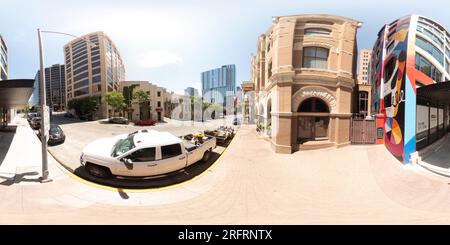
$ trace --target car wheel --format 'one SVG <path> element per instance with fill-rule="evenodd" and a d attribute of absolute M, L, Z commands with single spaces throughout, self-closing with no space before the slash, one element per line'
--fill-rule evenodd
<path fill-rule="evenodd" d="M 96 165 L 94 164 L 88 163 L 85 168 L 90 174 L 96 177 L 103 178 L 107 178 L 111 176 L 112 175 L 110 170 L 108 168 L 101 166 Z"/>
<path fill-rule="evenodd" d="M 211 150 L 206 150 L 208 151 L 205 151 L 203 156 L 202 161 L 205 162 L 209 160 L 211 156 Z"/>

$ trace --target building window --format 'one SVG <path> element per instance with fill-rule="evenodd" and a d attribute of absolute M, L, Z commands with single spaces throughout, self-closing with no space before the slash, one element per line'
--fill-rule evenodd
<path fill-rule="evenodd" d="M 368 108 L 368 92 L 364 91 L 362 91 L 360 92 L 359 93 L 358 99 L 359 103 L 359 113 L 365 115 L 363 116 L 367 116 Z"/>
<path fill-rule="evenodd" d="M 75 90 L 74 95 L 75 97 L 79 96 L 88 95 L 89 93 L 89 87 L 87 87 L 77 90 Z"/>
<path fill-rule="evenodd" d="M 96 83 L 101 81 L 101 76 L 96 76 L 92 77 L 92 83 Z"/>
<path fill-rule="evenodd" d="M 271 61 L 268 65 L 268 77 L 269 79 L 272 75 L 272 63 Z"/>
<path fill-rule="evenodd" d="M 93 75 L 98 74 L 99 74 L 101 69 L 99 68 L 95 69 L 93 69 L 92 72 Z"/>
<path fill-rule="evenodd" d="M 416 45 L 425 51 L 430 54 L 438 61 L 443 65 L 444 65 L 444 56 L 442 52 L 431 43 L 424 39 L 418 36 L 416 38 Z"/>
<path fill-rule="evenodd" d="M 306 47 L 304 48 L 303 63 L 303 67 L 308 68 L 328 69 L 328 58 L 329 50 L 325 48 L 317 47 Z"/>
<path fill-rule="evenodd" d="M 157 93 L 157 97 L 161 97 L 161 92 L 159 90 Z"/>
<path fill-rule="evenodd" d="M 323 28 L 307 28 L 309 29 L 305 29 L 305 35 L 327 35 L 327 36 L 331 34 L 331 30 Z"/>
<path fill-rule="evenodd" d="M 161 107 L 161 102 L 159 100 L 157 103 L 157 107 Z"/>
<path fill-rule="evenodd" d="M 424 57 L 421 55 L 417 53 L 416 54 L 415 68 L 425 74 L 431 78 L 436 82 L 441 82 L 442 77 L 442 73 Z"/>
<path fill-rule="evenodd" d="M 396 58 L 394 57 L 387 62 L 387 63 L 384 70 L 384 82 L 387 83 L 395 71 L 396 62 L 397 62 Z M 397 78 L 393 78 L 393 81 L 397 80 L 395 79 Z"/>

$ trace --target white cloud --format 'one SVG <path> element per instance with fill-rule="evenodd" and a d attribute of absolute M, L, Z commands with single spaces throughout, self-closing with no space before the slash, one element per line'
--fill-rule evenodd
<path fill-rule="evenodd" d="M 154 50 L 152 51 L 148 51 L 139 57 L 138 62 L 141 67 L 149 68 L 153 68 L 160 67 L 171 64 L 177 64 L 182 62 L 183 61 L 181 57 L 180 57 L 176 54 L 171 52 L 160 50 Z"/>

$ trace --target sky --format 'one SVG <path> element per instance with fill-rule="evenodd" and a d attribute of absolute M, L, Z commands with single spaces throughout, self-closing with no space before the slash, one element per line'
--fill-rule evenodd
<path fill-rule="evenodd" d="M 229 64 L 236 64 L 236 86 L 250 79 L 250 57 L 255 52 L 258 36 L 270 28 L 273 16 L 304 14 L 329 14 L 343 16 L 362 21 L 363 25 L 358 31 L 358 48 L 371 48 L 382 25 L 409 14 L 419 14 L 433 19 L 446 27 L 450 27 L 450 1 L 446 0 L 297 0 L 162 0 L 158 1 L 146 0 L 85 0 L 67 1 L 45 0 L 0 0 L 0 33 L 4 38 L 8 47 L 9 69 L 9 78 L 34 78 L 39 67 L 37 29 L 64 32 L 79 36 L 96 31 L 104 31 L 115 43 L 125 63 L 126 80 L 145 80 L 179 93 L 189 86 L 201 89 L 200 76 L 201 72 Z M 63 64 L 63 46 L 73 38 L 67 36 L 52 34 L 44 34 L 45 66 L 59 63 Z"/>

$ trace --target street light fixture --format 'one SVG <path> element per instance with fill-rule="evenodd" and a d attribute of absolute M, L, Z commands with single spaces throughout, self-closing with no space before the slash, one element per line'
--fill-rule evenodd
<path fill-rule="evenodd" d="M 41 141 L 42 163 L 42 175 L 40 178 L 41 183 L 44 183 L 52 181 L 49 177 L 48 163 L 47 152 L 47 139 L 49 128 L 50 123 L 49 110 L 48 106 L 46 104 L 46 94 L 45 79 L 44 58 L 44 54 L 42 37 L 42 33 L 46 33 L 59 34 L 73 37 L 78 38 L 78 36 L 72 34 L 60 32 L 52 31 L 46 31 L 37 29 L 38 35 L 39 48 L 40 70 L 40 79 L 41 101 L 41 129 L 40 127 L 41 133 Z M 87 39 L 85 39 L 89 42 L 93 44 L 93 43 Z M 97 46 L 96 44 L 93 45 Z"/>

